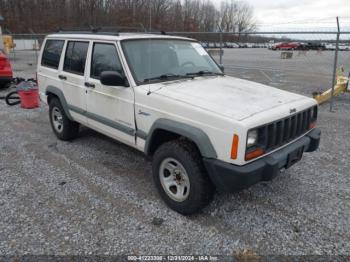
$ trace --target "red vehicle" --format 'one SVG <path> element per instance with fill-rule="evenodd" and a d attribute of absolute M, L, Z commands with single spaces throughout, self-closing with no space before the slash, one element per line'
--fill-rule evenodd
<path fill-rule="evenodd" d="M 5 86 L 6 84 L 10 83 L 13 77 L 13 74 L 10 62 L 6 55 L 0 50 L 0 88 Z"/>
<path fill-rule="evenodd" d="M 282 43 L 278 43 L 272 46 L 271 49 L 274 50 L 296 50 L 300 48 L 300 44 L 296 42 L 284 42 Z"/>

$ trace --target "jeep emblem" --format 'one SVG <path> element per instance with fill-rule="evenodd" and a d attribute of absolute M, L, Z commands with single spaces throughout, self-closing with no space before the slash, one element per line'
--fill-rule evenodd
<path fill-rule="evenodd" d="M 297 112 L 296 108 L 292 108 L 294 109 L 290 109 L 290 114 L 296 113 Z"/>

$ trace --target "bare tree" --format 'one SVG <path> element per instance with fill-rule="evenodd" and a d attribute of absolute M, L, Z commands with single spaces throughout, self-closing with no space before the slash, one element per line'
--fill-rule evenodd
<path fill-rule="evenodd" d="M 252 31 L 256 30 L 256 21 L 254 20 L 253 9 L 248 3 L 244 2 L 238 2 L 241 3 L 237 5 L 237 9 L 236 23 L 238 31 L 239 32 L 241 33 L 245 31 Z"/>
<path fill-rule="evenodd" d="M 217 17 L 219 17 L 219 13 L 216 9 L 214 5 L 208 0 L 202 3 L 201 11 L 202 15 L 201 26 L 201 31 L 209 32 L 215 30 L 217 21 Z"/>
<path fill-rule="evenodd" d="M 141 24 L 148 28 L 150 17 L 149 19 L 150 12 L 152 15 L 152 28 L 167 31 L 216 31 L 218 22 L 225 31 L 235 31 L 236 29 L 240 32 L 254 29 L 255 26 L 252 7 L 244 2 L 236 0 L 224 0 L 219 11 L 210 0 L 0 0 L 0 11 L 2 16 L 5 17 L 4 28 L 17 33 L 26 33 L 32 30 L 39 33 L 44 33 L 51 32 L 63 27 L 110 26 L 127 26 Z"/>
<path fill-rule="evenodd" d="M 241 33 L 245 31 L 251 31 L 256 29 L 256 23 L 254 19 L 253 12 L 253 8 L 247 3 L 243 1 L 230 0 L 226 0 L 221 2 L 220 17 L 220 23 L 221 27 L 224 31 L 231 32 L 237 32 Z"/>

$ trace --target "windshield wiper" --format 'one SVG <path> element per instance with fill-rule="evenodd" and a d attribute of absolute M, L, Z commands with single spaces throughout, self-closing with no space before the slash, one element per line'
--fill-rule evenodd
<path fill-rule="evenodd" d="M 206 70 L 201 70 L 201 71 L 190 73 L 185 74 L 188 76 L 196 76 L 211 75 L 217 75 L 221 76 L 225 75 L 223 73 L 219 73 Z"/>
<path fill-rule="evenodd" d="M 163 74 L 159 76 L 145 79 L 144 80 L 143 82 L 147 82 L 155 80 L 167 80 L 171 79 L 186 78 L 193 78 L 192 76 L 186 75 L 180 75 L 174 74 L 168 73 L 170 74 Z"/>

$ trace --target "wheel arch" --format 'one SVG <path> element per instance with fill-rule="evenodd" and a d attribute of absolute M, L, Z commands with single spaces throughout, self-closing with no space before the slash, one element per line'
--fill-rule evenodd
<path fill-rule="evenodd" d="M 69 111 L 69 107 L 64 95 L 62 91 L 58 88 L 54 86 L 48 86 L 46 89 L 45 93 L 48 99 L 48 105 L 51 98 L 52 100 L 52 96 L 57 97 L 59 100 L 65 112 L 65 113 L 70 120 L 74 120 L 73 119 Z"/>
<path fill-rule="evenodd" d="M 187 124 L 172 120 L 166 119 L 158 119 L 152 126 L 147 136 L 143 137 L 146 139 L 145 148 L 144 150 L 146 155 L 151 156 L 160 145 L 165 142 L 181 137 L 187 138 L 195 144 L 203 157 L 208 158 L 217 158 L 217 154 L 207 134 L 202 130 L 196 127 Z M 164 136 L 171 135 L 170 139 Z"/>

